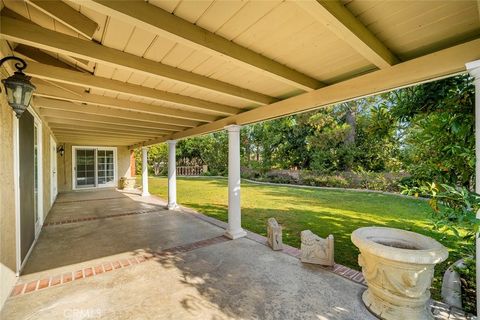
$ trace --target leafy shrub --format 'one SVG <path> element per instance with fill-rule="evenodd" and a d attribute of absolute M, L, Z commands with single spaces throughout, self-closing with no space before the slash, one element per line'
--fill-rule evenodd
<path fill-rule="evenodd" d="M 402 173 L 386 173 L 364 172 L 338 172 L 324 173 L 315 171 L 303 170 L 271 170 L 262 174 L 262 170 L 250 168 L 242 168 L 242 178 L 251 179 L 264 182 L 301 185 L 342 188 L 365 189 L 383 191 L 396 192 L 400 192 L 399 181 L 405 178 L 406 174 Z"/>
<path fill-rule="evenodd" d="M 420 187 L 414 187 L 409 189 L 405 187 L 402 193 L 418 195 L 427 195 L 431 198 L 429 202 L 432 212 L 433 229 L 441 231 L 451 231 L 459 243 L 464 243 L 459 247 L 466 266 L 462 268 L 455 268 L 461 277 L 462 287 L 462 299 L 465 310 L 472 313 L 476 314 L 476 285 L 475 262 L 471 257 L 475 255 L 475 247 L 476 233 L 479 232 L 480 220 L 476 219 L 476 214 L 480 208 L 480 196 L 464 187 L 449 186 L 444 184 L 438 185 L 434 183 L 428 183 Z"/>
<path fill-rule="evenodd" d="M 454 270 L 459 273 L 461 279 L 462 301 L 463 309 L 468 312 L 475 314 L 476 312 L 476 264 L 475 259 L 470 258 L 465 258 L 463 267 L 455 267 Z"/>

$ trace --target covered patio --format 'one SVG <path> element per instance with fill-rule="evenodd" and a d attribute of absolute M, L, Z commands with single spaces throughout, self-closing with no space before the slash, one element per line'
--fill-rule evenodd
<path fill-rule="evenodd" d="M 75 192 L 61 194 L 54 205 L 40 237 L 11 295 L 0 314 L 2 319 L 80 319 L 84 318 L 107 319 L 287 319 L 375 319 L 366 309 L 359 298 L 365 287 L 360 273 L 338 265 L 331 269 L 301 263 L 297 257 L 299 251 L 288 247 L 282 252 L 271 251 L 261 236 L 249 233 L 246 238 L 232 241 L 223 236 L 225 224 L 185 208 L 173 212 L 165 209 L 166 203 L 155 197 L 143 197 L 137 192 L 121 192 L 113 190 L 99 192 Z M 433 307 L 439 319 L 449 319 L 449 307 L 437 303 Z"/>
<path fill-rule="evenodd" d="M 2 153 L 0 158 L 1 180 L 0 233 L 2 248 L 0 255 L 0 306 L 5 302 L 1 315 L 9 319 L 85 317 L 77 312 L 92 312 L 91 317 L 118 318 L 258 318 L 371 319 L 359 296 L 365 290 L 361 274 L 338 265 L 331 270 L 300 264 L 295 247 L 272 253 L 263 238 L 242 229 L 240 174 L 241 126 L 259 122 L 468 72 L 476 79 L 476 118 L 480 119 L 480 4 L 478 0 L 464 1 L 276 1 L 200 1 L 0 0 L 0 50 L 3 57 L 14 57 L 26 65 L 8 62 L 1 65 L 2 79 L 23 70 L 35 87 L 32 101 L 15 116 L 10 107 L 20 97 L 18 92 L 2 94 L 0 104 Z M 181 207 L 176 198 L 176 147 L 177 140 L 222 130 L 228 131 L 228 224 L 223 224 Z M 168 198 L 165 202 L 150 195 L 148 187 L 148 149 L 157 143 L 168 143 Z M 134 149 L 142 149 L 142 190 L 118 191 L 111 189 L 135 179 Z M 480 130 L 476 130 L 477 142 L 477 194 L 480 190 Z M 449 307 L 434 304 L 437 317 L 449 319 Z"/>

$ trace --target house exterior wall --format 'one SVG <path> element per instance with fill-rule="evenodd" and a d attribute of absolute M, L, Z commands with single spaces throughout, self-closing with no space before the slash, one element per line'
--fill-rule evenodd
<path fill-rule="evenodd" d="M 4 94 L 0 92 L 0 143 L 2 150 L 0 153 L 0 265 L 0 310 L 9 295 L 17 279 L 16 275 L 17 271 L 16 232 L 16 206 L 15 202 L 16 194 L 14 178 L 14 152 L 14 114 L 7 102 Z M 51 132 L 46 123 L 42 121 L 42 158 L 43 188 L 43 218 L 45 219 L 51 208 L 51 188 L 50 141 Z"/>
<path fill-rule="evenodd" d="M 57 146 L 63 145 L 65 150 L 64 156 L 57 155 L 58 188 L 59 192 L 65 192 L 73 190 L 72 173 L 73 163 L 72 154 L 73 147 L 78 145 L 69 143 L 58 142 Z M 96 147 L 117 147 L 117 178 L 119 179 L 122 177 L 131 177 L 130 158 L 130 150 L 125 146 L 116 146 L 96 145 L 92 144 L 91 146 Z M 118 181 L 116 181 L 116 185 L 118 185 Z"/>
<path fill-rule="evenodd" d="M 0 153 L 0 185 L 1 189 L 0 196 L 0 290 L 0 309 L 8 296 L 16 280 L 16 242 L 15 205 L 14 169 L 13 124 L 13 113 L 5 98 L 5 94 L 0 94 L 0 138 L 2 151 Z"/>

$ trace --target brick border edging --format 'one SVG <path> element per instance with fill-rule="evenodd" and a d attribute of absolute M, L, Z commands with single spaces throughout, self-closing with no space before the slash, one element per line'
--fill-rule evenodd
<path fill-rule="evenodd" d="M 107 198 L 89 199 L 75 200 L 61 201 L 57 201 L 54 203 L 59 204 L 65 204 L 79 202 L 96 201 L 110 200 L 119 199 L 127 199 L 124 197 L 107 197 Z"/>
<path fill-rule="evenodd" d="M 148 261 L 174 254 L 188 252 L 193 250 L 228 241 L 231 240 L 224 236 L 219 236 L 212 238 L 198 241 L 191 243 L 170 248 L 157 252 L 143 254 L 129 258 L 124 258 L 112 261 L 103 262 L 92 266 L 85 267 L 79 270 L 66 272 L 49 276 L 42 277 L 41 279 L 33 280 L 16 284 L 8 297 L 14 297 L 30 293 L 75 281 L 99 275 L 111 271 L 128 267 Z"/>
<path fill-rule="evenodd" d="M 43 278 L 26 282 L 16 284 L 11 292 L 10 297 L 13 297 L 29 293 L 63 284 L 97 275 L 130 266 L 136 264 L 142 263 L 151 258 L 140 254 L 139 256 L 101 263 L 91 267 L 86 267 L 76 271 L 71 271 L 51 276 L 47 276 Z"/>
<path fill-rule="evenodd" d="M 60 225 L 74 223 L 89 221 L 96 220 L 101 220 L 125 216 L 137 215 L 149 213 L 155 213 L 160 211 L 164 209 L 157 208 L 155 209 L 148 210 L 132 211 L 116 214 L 112 214 L 103 216 L 88 216 L 74 219 L 56 220 L 46 222 L 42 225 L 45 227 L 56 225 Z"/>

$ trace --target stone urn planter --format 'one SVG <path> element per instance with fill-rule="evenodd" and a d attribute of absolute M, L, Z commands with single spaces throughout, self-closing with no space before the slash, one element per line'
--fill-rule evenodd
<path fill-rule="evenodd" d="M 448 252 L 445 247 L 433 239 L 416 233 L 393 228 L 377 227 L 366 227 L 355 230 L 351 236 L 352 243 L 360 249 L 358 261 L 369 288 L 362 294 L 362 300 L 370 311 L 381 319 L 407 319 L 411 320 L 422 319 L 434 319 L 427 305 L 430 295 L 430 288 L 434 272 L 434 266 L 448 258 Z"/>
<path fill-rule="evenodd" d="M 134 176 L 133 178 L 121 177 L 119 180 L 119 184 L 118 188 L 122 190 L 133 190 L 135 187 L 136 179 Z"/>

